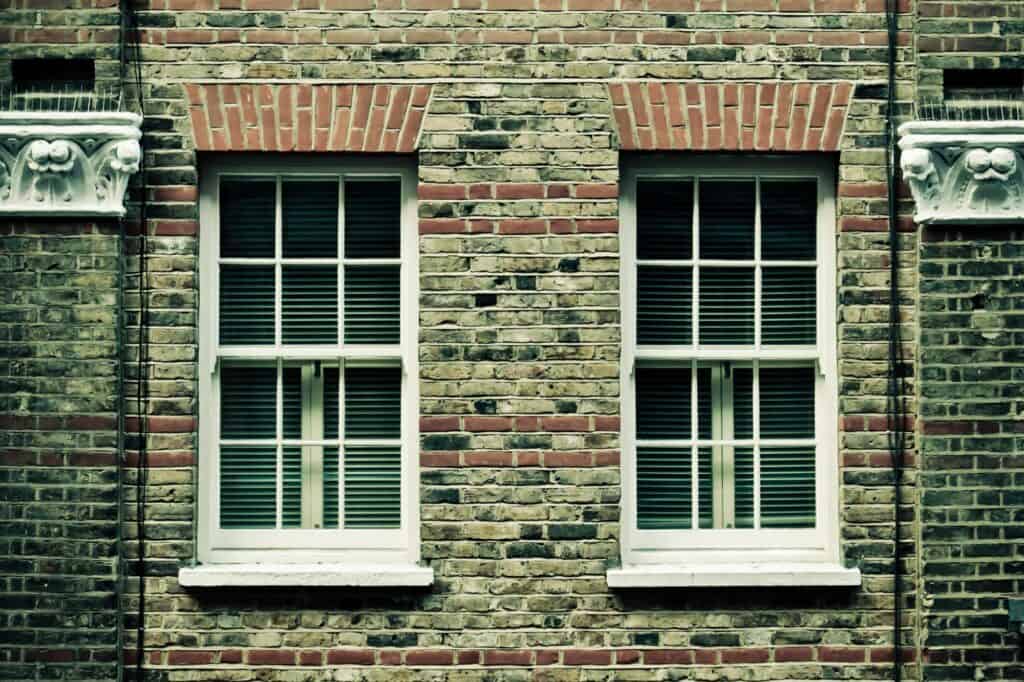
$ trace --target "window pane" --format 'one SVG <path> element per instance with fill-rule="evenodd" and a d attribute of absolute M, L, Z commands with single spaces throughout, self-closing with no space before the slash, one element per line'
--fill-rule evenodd
<path fill-rule="evenodd" d="M 650 345 L 673 344 L 692 344 L 692 269 L 688 267 L 639 267 L 638 272 L 637 301 L 637 339 L 639 344 Z"/>
<path fill-rule="evenodd" d="M 678 529 L 691 527 L 692 488 L 691 449 L 687 448 L 637 448 L 637 524 L 639 529 Z"/>
<path fill-rule="evenodd" d="M 339 447 L 324 447 L 323 452 L 323 491 L 322 495 L 323 503 L 323 528 L 337 528 L 339 513 Z"/>
<path fill-rule="evenodd" d="M 700 343 L 708 345 L 752 345 L 754 338 L 754 270 L 745 268 L 701 268 L 700 273 L 699 291 L 700 305 Z"/>
<path fill-rule="evenodd" d="M 761 448 L 760 458 L 761 466 L 761 526 L 771 528 L 806 528 L 815 526 L 815 449 L 810 447 Z"/>
<path fill-rule="evenodd" d="M 692 180 L 674 181 L 639 180 L 637 184 L 636 210 L 637 214 L 637 258 L 642 259 L 690 259 L 692 254 L 693 184 Z"/>
<path fill-rule="evenodd" d="M 284 266 L 282 270 L 283 287 L 282 292 L 282 341 L 287 344 L 337 344 L 338 313 L 337 306 L 337 268 L 333 266 Z"/>
<path fill-rule="evenodd" d="M 245 439 L 276 438 L 276 367 L 238 366 L 225 365 L 222 369 L 220 379 L 221 403 L 221 439 Z"/>
<path fill-rule="evenodd" d="M 712 372 L 710 367 L 698 368 L 698 438 L 707 440 L 712 438 L 714 433 L 713 420 L 721 420 L 721 415 L 715 414 L 713 406 L 712 379 Z"/>
<path fill-rule="evenodd" d="M 754 258 L 755 204 L 756 191 L 754 180 L 730 181 L 701 180 L 699 184 L 700 246 L 699 256 L 703 259 L 750 259 Z"/>
<path fill-rule="evenodd" d="M 734 452 L 734 516 L 736 528 L 753 528 L 754 522 L 754 469 L 753 448 L 747 447 L 735 447 Z"/>
<path fill-rule="evenodd" d="M 344 453 L 344 515 L 346 528 L 400 528 L 400 512 L 401 508 L 400 487 L 401 482 L 400 469 L 401 451 L 399 445 L 378 447 L 362 446 L 347 446 Z"/>
<path fill-rule="evenodd" d="M 400 256 L 401 183 L 399 179 L 381 180 L 348 180 L 345 184 L 345 256 L 349 258 L 396 258 Z"/>
<path fill-rule="evenodd" d="M 691 427 L 691 372 L 689 368 L 639 367 L 636 370 L 637 437 L 641 439 L 688 439 L 692 438 Z"/>
<path fill-rule="evenodd" d="M 297 446 L 284 446 L 282 450 L 282 526 L 286 528 L 301 528 L 302 496 L 302 448 Z"/>
<path fill-rule="evenodd" d="M 315 181 L 308 180 L 282 182 L 282 251 L 285 258 L 315 257 L 320 258 L 332 258 L 337 256 L 338 226 L 338 181 Z"/>
<path fill-rule="evenodd" d="M 349 343 L 398 343 L 400 339 L 400 266 L 347 266 L 345 272 L 345 299 L 344 303 L 345 341 Z"/>
<path fill-rule="evenodd" d="M 815 179 L 790 181 L 761 181 L 761 192 L 762 258 L 789 260 L 807 259 L 812 260 L 816 258 L 817 202 L 817 183 Z"/>
<path fill-rule="evenodd" d="M 767 345 L 812 345 L 816 343 L 816 268 L 765 267 L 762 271 L 762 342 Z"/>
<path fill-rule="evenodd" d="M 744 439 L 753 438 L 752 368 L 733 368 L 733 404 L 732 408 L 733 418 L 733 434 L 735 439 Z"/>
<path fill-rule="evenodd" d="M 815 434 L 815 371 L 813 367 L 790 367 L 786 368 L 761 368 L 759 377 L 760 385 L 760 429 L 762 438 L 813 438 Z"/>
<path fill-rule="evenodd" d="M 282 419 L 283 437 L 287 439 L 300 439 L 302 435 L 302 371 L 300 367 L 292 366 L 283 368 L 282 383 L 283 394 L 282 403 L 283 415 Z"/>
<path fill-rule="evenodd" d="M 274 266 L 251 266 L 223 265 L 220 272 L 219 329 L 221 344 L 274 344 Z"/>
<path fill-rule="evenodd" d="M 252 528 L 273 528 L 276 524 L 276 448 L 272 446 L 222 446 L 220 452 L 220 526 L 227 529 Z"/>
<path fill-rule="evenodd" d="M 345 374 L 345 438 L 399 438 L 401 434 L 401 369 L 397 367 L 380 367 L 378 368 L 347 368 Z"/>
<path fill-rule="evenodd" d="M 220 188 L 220 252 L 222 257 L 275 257 L 275 208 L 276 182 L 264 180 L 222 180 Z"/>

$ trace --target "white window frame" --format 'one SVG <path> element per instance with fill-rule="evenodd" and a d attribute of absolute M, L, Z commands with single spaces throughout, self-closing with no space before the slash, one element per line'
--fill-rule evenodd
<path fill-rule="evenodd" d="M 621 382 L 622 388 L 622 568 L 609 571 L 609 585 L 618 586 L 765 584 L 800 584 L 784 575 L 830 566 L 829 577 L 809 580 L 813 584 L 854 584 L 859 581 L 859 572 L 840 568 L 838 451 L 837 436 L 838 392 L 836 348 L 836 231 L 834 159 L 829 157 L 731 156 L 692 155 L 686 156 L 661 156 L 631 159 L 623 166 L 621 198 L 621 287 L 623 304 Z M 719 529 L 641 530 L 637 528 L 635 367 L 638 361 L 650 364 L 666 362 L 681 366 L 691 363 L 728 360 L 770 362 L 814 361 L 816 368 L 816 526 L 812 529 Z M 635 199 L 638 179 L 684 180 L 748 178 L 817 180 L 817 347 L 760 347 L 758 334 L 754 351 L 741 347 L 699 346 L 696 326 L 689 346 L 637 346 L 637 223 Z M 760 303 L 756 303 L 755 320 L 760 321 Z M 694 241 L 699 216 L 694 212 Z M 756 221 L 760 226 L 760 203 L 758 199 Z M 754 238 L 760 241 L 759 227 Z M 755 259 L 761 254 L 757 245 Z"/>
<path fill-rule="evenodd" d="M 333 155 L 289 155 L 285 157 L 247 153 L 204 158 L 200 173 L 199 461 L 198 473 L 197 559 L 203 564 L 334 564 L 349 569 L 338 584 L 401 584 L 405 578 L 382 578 L 380 569 L 366 580 L 352 579 L 351 566 L 414 566 L 420 559 L 418 455 L 418 363 L 416 349 L 418 322 L 418 277 L 417 180 L 415 161 L 407 157 L 374 158 Z M 398 178 L 401 182 L 400 344 L 345 344 L 339 332 L 338 345 L 292 346 L 285 351 L 283 345 L 218 347 L 218 274 L 220 229 L 218 199 L 221 177 L 317 178 L 358 179 Z M 220 360 L 261 360 L 265 361 L 320 360 L 341 363 L 342 385 L 345 367 L 386 365 L 402 367 L 401 420 L 401 526 L 397 529 L 220 529 L 218 519 L 219 428 L 219 364 Z M 339 241 L 344 241 L 343 192 L 339 193 Z M 210 576 L 187 575 L 190 585 L 209 584 Z M 339 283 L 339 318 L 343 317 L 344 284 Z M 253 584 L 262 580 L 249 575 L 234 584 Z M 282 208 L 278 196 L 276 224 L 280 230 Z M 278 573 L 276 584 L 291 584 Z M 308 571 L 293 574 L 309 580 Z M 232 584 L 219 578 L 215 584 Z M 371 259 L 358 259 L 366 265 Z"/>

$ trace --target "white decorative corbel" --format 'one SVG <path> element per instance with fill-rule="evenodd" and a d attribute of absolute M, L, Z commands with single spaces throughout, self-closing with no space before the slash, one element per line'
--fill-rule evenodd
<path fill-rule="evenodd" d="M 1024 221 L 1024 122 L 917 121 L 904 124 L 899 129 L 903 176 L 909 185 L 916 204 L 915 221 L 925 224 L 1011 223 Z"/>
<path fill-rule="evenodd" d="M 124 216 L 124 198 L 130 176 L 138 171 L 141 158 L 141 115 L 124 112 L 0 112 L 0 215 L 51 216 Z"/>

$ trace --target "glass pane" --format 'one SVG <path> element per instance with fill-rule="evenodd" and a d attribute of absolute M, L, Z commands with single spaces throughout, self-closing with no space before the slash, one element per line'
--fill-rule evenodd
<path fill-rule="evenodd" d="M 345 272 L 345 299 L 344 303 L 345 341 L 350 343 L 384 344 L 400 343 L 400 267 L 396 266 L 347 266 Z"/>
<path fill-rule="evenodd" d="M 339 513 L 339 447 L 323 447 L 323 528 L 337 528 Z"/>
<path fill-rule="evenodd" d="M 258 528 L 274 528 L 276 524 L 276 448 L 272 446 L 222 446 L 220 452 L 220 480 L 219 484 L 220 502 L 220 527 L 227 529 Z"/>
<path fill-rule="evenodd" d="M 691 528 L 692 487 L 691 448 L 637 448 L 637 525 L 639 529 L 678 529 Z"/>
<path fill-rule="evenodd" d="M 398 445 L 378 447 L 362 446 L 347 446 L 344 455 L 344 515 L 346 528 L 398 528 L 401 524 L 400 469 L 401 451 Z"/>
<path fill-rule="evenodd" d="M 811 367 L 789 367 L 785 368 L 760 368 L 760 429 L 762 438 L 813 438 L 815 434 L 815 369 Z"/>
<path fill-rule="evenodd" d="M 275 208 L 276 182 L 272 180 L 221 180 L 219 208 L 220 214 L 220 253 L 222 257 L 272 258 L 275 254 Z"/>
<path fill-rule="evenodd" d="M 762 259 L 798 260 L 803 259 L 814 260 L 816 256 L 817 206 L 817 181 L 813 179 L 786 181 L 762 181 L 761 188 Z"/>
<path fill-rule="evenodd" d="M 345 257 L 350 258 L 396 258 L 400 256 L 401 192 L 401 182 L 398 178 L 382 180 L 349 180 L 345 182 Z"/>
<path fill-rule="evenodd" d="M 761 526 L 768 528 L 806 528 L 815 526 L 815 449 L 810 447 L 761 448 L 760 458 L 761 466 Z"/>
<path fill-rule="evenodd" d="M 692 438 L 691 427 L 691 373 L 690 368 L 638 367 L 636 371 L 637 439 L 688 439 Z"/>
<path fill-rule="evenodd" d="M 274 344 L 274 305 L 275 283 L 273 266 L 257 266 L 223 265 L 220 272 L 219 321 L 220 344 L 252 344 Z"/>
<path fill-rule="evenodd" d="M 692 257 L 693 180 L 682 181 L 640 180 L 637 184 L 637 259 L 688 259 Z"/>
<path fill-rule="evenodd" d="M 701 529 L 712 528 L 714 520 L 714 486 L 713 459 L 713 448 L 709 447 L 698 448 L 698 499 L 699 511 L 698 524 Z"/>
<path fill-rule="evenodd" d="M 339 371 L 338 367 L 324 368 L 323 403 L 324 419 L 323 430 L 325 439 L 335 439 L 339 437 Z"/>
<path fill-rule="evenodd" d="M 747 447 L 736 447 L 733 454 L 734 468 L 734 516 L 736 528 L 754 528 L 754 467 L 753 448 Z"/>
<path fill-rule="evenodd" d="M 764 267 L 762 273 L 762 343 L 768 345 L 812 345 L 816 343 L 816 268 Z"/>
<path fill-rule="evenodd" d="M 338 311 L 337 306 L 337 267 L 331 266 L 284 266 L 282 270 L 282 342 L 288 344 L 337 344 Z"/>
<path fill-rule="evenodd" d="M 284 446 L 282 452 L 282 526 L 286 528 L 301 528 L 302 496 L 302 448 L 297 446 Z"/>
<path fill-rule="evenodd" d="M 692 344 L 692 267 L 638 267 L 637 302 L 637 340 L 640 345 Z"/>
<path fill-rule="evenodd" d="M 376 368 L 347 368 L 345 374 L 345 438 L 401 438 L 401 367 L 378 367 Z"/>
<path fill-rule="evenodd" d="M 220 382 L 221 406 L 221 439 L 243 439 L 276 438 L 276 401 L 277 379 L 276 367 L 242 366 L 224 365 L 221 371 Z"/>
<path fill-rule="evenodd" d="M 752 368 L 733 368 L 733 434 L 735 439 L 744 439 L 753 438 Z"/>
<path fill-rule="evenodd" d="M 338 181 L 314 181 L 308 180 L 282 182 L 282 255 L 287 258 L 313 257 L 318 258 L 333 258 L 337 256 L 338 231 Z"/>
<path fill-rule="evenodd" d="M 283 367 L 282 384 L 283 395 L 282 400 L 283 417 L 282 417 L 283 437 L 287 439 L 300 439 L 302 435 L 302 369 L 297 366 Z"/>
<path fill-rule="evenodd" d="M 754 270 L 745 268 L 701 268 L 700 273 L 699 293 L 700 343 L 706 345 L 750 345 L 754 340 Z"/>
<path fill-rule="evenodd" d="M 699 432 L 698 437 L 705 440 L 713 438 L 714 430 L 713 420 L 722 418 L 720 414 L 714 414 L 713 407 L 712 380 L 712 371 L 710 367 L 698 368 L 698 426 Z"/>
<path fill-rule="evenodd" d="M 700 247 L 699 258 L 704 259 L 754 259 L 755 205 L 756 190 L 754 180 L 733 181 L 703 180 L 699 183 Z"/>

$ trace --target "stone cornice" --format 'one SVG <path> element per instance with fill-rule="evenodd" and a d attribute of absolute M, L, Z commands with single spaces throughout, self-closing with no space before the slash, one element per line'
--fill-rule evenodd
<path fill-rule="evenodd" d="M 124 197 L 129 178 L 138 171 L 141 157 L 141 116 L 125 112 L 0 112 L 0 215 L 47 216 L 124 216 Z"/>
<path fill-rule="evenodd" d="M 910 187 L 916 204 L 915 220 L 921 224 L 1016 223 L 1024 220 L 1024 122 L 918 121 L 904 124 L 899 128 L 902 175 Z"/>

